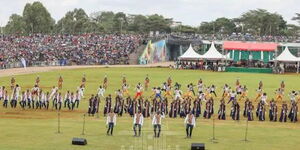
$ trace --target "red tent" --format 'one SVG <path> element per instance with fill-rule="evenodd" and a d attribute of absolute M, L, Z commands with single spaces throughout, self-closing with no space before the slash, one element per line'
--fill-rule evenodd
<path fill-rule="evenodd" d="M 240 50 L 257 51 L 275 51 L 277 48 L 278 44 L 274 43 L 270 43 L 256 42 L 249 42 L 233 41 L 224 41 L 223 46 L 224 50 Z"/>

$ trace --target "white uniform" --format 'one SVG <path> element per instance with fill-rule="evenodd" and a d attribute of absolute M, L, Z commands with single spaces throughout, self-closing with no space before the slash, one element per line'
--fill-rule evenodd
<path fill-rule="evenodd" d="M 98 88 L 98 94 L 99 98 L 100 96 L 104 98 L 105 89 L 103 88 Z"/>
<path fill-rule="evenodd" d="M 182 99 L 181 95 L 182 91 L 177 89 L 176 89 L 174 93 L 175 95 L 174 99 L 176 100 L 179 99 L 177 98 Z"/>

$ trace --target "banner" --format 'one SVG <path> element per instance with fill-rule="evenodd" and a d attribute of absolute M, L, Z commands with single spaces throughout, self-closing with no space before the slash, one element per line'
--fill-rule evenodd
<path fill-rule="evenodd" d="M 147 43 L 146 48 L 145 48 L 143 53 L 142 54 L 139 58 L 139 64 L 143 64 L 154 63 L 163 62 L 167 60 L 167 51 L 166 40 L 160 40 L 160 41 L 153 43 L 150 41 Z"/>

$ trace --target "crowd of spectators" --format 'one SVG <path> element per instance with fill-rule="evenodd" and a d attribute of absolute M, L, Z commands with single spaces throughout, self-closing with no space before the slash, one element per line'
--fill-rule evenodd
<path fill-rule="evenodd" d="M 50 63 L 56 63 L 56 65 L 69 65 L 74 64 L 79 65 L 102 64 L 129 64 L 129 55 L 134 52 L 143 42 L 143 35 L 138 35 L 124 34 L 120 35 L 114 34 L 106 34 L 102 35 L 96 34 L 67 35 L 53 35 L 33 34 L 35 35 L 23 36 L 0 36 L 0 68 L 5 68 L 12 67 L 8 65 L 15 64 L 15 63 L 19 64 L 22 59 L 26 61 L 27 66 L 39 65 L 40 64 L 50 65 Z"/>
<path fill-rule="evenodd" d="M 268 42 L 285 42 L 296 43 L 300 43 L 300 37 L 288 36 L 258 36 L 252 35 L 248 33 L 244 34 L 240 33 L 224 34 L 183 34 L 173 33 L 168 36 L 169 40 L 174 40 L 193 41 L 206 40 L 213 41 L 211 40 L 230 41 L 249 41 Z"/>

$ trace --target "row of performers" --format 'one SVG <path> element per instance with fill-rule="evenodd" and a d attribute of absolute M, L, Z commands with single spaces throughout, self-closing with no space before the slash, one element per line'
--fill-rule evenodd
<path fill-rule="evenodd" d="M 202 112 L 201 108 L 202 102 L 198 99 L 192 100 L 190 97 L 182 101 L 180 100 L 174 100 L 169 105 L 167 97 L 162 100 L 152 99 L 151 103 L 148 99 L 141 98 L 134 100 L 129 97 L 125 99 L 119 97 L 115 97 L 115 102 L 113 106 L 112 101 L 112 96 L 110 95 L 105 99 L 105 103 L 103 113 L 105 117 L 108 113 L 108 112 L 112 111 L 120 116 L 124 113 L 128 113 L 131 117 L 137 112 L 142 112 L 143 116 L 147 118 L 152 114 L 158 111 L 165 114 L 168 114 L 170 118 L 178 118 L 176 117 L 184 118 L 191 111 L 197 118 L 201 116 Z M 269 117 L 270 121 L 276 121 L 279 119 L 280 122 L 286 122 L 289 118 L 291 122 L 297 122 L 297 117 L 298 107 L 296 102 L 292 103 L 289 110 L 287 104 L 283 102 L 280 114 L 278 114 L 278 107 L 275 101 L 273 99 L 269 105 Z M 268 104 L 263 101 L 259 101 L 257 105 L 256 110 L 253 104 L 249 99 L 246 99 L 243 112 L 243 117 L 247 118 L 250 122 L 254 120 L 254 112 L 257 118 L 261 121 L 266 121 L 266 113 Z M 205 102 L 205 107 L 203 111 L 203 118 L 210 119 L 214 113 L 214 100 L 215 99 L 211 98 Z M 241 110 L 240 105 L 237 100 L 233 100 L 231 105 L 230 112 L 230 117 L 234 120 L 240 120 L 240 114 Z M 226 105 L 224 100 L 221 100 L 219 108 L 217 112 L 218 114 L 218 119 L 222 120 L 226 120 Z M 96 108 L 98 113 L 99 102 L 92 96 L 90 99 L 90 104 L 89 108 Z M 92 101 L 98 102 L 96 104 L 91 102 Z"/>

